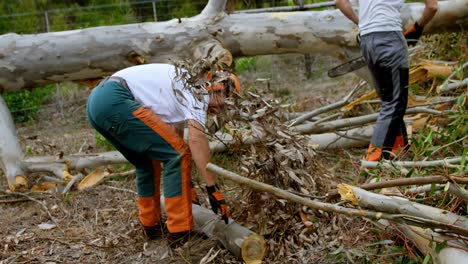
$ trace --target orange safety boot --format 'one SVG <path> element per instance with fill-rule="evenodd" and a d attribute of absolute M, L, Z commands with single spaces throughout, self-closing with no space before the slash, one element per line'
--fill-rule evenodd
<path fill-rule="evenodd" d="M 400 135 L 396 137 L 394 144 L 391 151 L 397 156 L 401 155 L 405 150 L 407 146 L 405 144 L 405 139 L 403 135 Z"/>
<path fill-rule="evenodd" d="M 378 161 L 381 159 L 382 153 L 382 148 L 380 147 L 376 147 L 371 144 L 370 144 L 367 151 L 366 155 L 365 160 L 370 161 Z"/>

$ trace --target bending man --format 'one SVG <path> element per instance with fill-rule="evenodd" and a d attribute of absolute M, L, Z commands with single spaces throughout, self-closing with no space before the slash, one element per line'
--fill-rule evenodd
<path fill-rule="evenodd" d="M 117 72 L 99 84 L 90 94 L 87 105 L 87 115 L 92 126 L 102 135 L 136 167 L 136 183 L 138 198 L 139 220 L 149 238 L 153 239 L 161 236 L 160 178 L 161 161 L 164 165 L 163 176 L 163 186 L 169 238 L 175 240 L 186 237 L 193 227 L 192 202 L 196 197 L 192 195 L 191 176 L 192 157 L 201 176 L 206 183 L 209 199 L 214 213 L 220 211 L 226 224 L 229 216 L 228 208 L 223 195 L 218 189 L 215 175 L 205 169 L 210 159 L 210 152 L 204 126 L 208 113 L 216 114 L 223 109 L 224 99 L 235 91 L 240 92 L 240 87 L 236 77 L 231 74 L 222 82 L 211 85 L 201 86 L 191 85 L 177 76 L 175 67 L 167 64 L 148 64 L 130 67 Z M 188 145 L 183 140 L 183 128 L 188 126 Z M 198 76 L 192 76 L 194 80 L 207 74 L 203 73 Z"/>

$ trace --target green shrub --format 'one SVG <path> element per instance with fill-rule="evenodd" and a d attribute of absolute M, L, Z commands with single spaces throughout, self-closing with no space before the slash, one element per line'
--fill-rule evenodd
<path fill-rule="evenodd" d="M 256 66 L 258 58 L 256 57 L 247 57 L 243 58 L 240 58 L 235 61 L 235 70 L 238 74 L 239 73 L 247 71 L 252 71 L 256 69 Z"/>
<path fill-rule="evenodd" d="M 23 90 L 12 92 L 6 93 L 2 95 L 5 101 L 5 102 L 11 113 L 15 122 L 28 122 L 32 121 L 37 118 L 37 114 L 39 109 L 42 104 L 49 102 L 52 98 L 54 89 L 54 85 L 49 85 L 34 89 L 31 91 L 27 90 Z"/>

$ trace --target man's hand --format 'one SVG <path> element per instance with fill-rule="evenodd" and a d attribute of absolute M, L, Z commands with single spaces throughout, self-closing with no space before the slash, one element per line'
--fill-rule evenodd
<path fill-rule="evenodd" d="M 217 185 L 212 185 L 214 186 L 206 186 L 206 187 L 208 194 L 209 201 L 211 205 L 213 211 L 216 215 L 218 213 L 218 209 L 220 211 L 223 221 L 224 219 L 225 224 L 228 224 L 229 215 L 229 211 L 223 194 L 219 191 L 219 189 Z"/>
<path fill-rule="evenodd" d="M 408 29 L 408 30 L 404 32 L 404 35 L 407 41 L 408 46 L 412 46 L 416 45 L 416 44 L 422 35 L 423 30 L 424 28 L 417 23 L 419 22 L 415 22 L 415 24 Z"/>

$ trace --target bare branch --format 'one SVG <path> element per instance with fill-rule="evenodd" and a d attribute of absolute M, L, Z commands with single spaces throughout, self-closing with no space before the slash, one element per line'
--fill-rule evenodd
<path fill-rule="evenodd" d="M 217 166 L 211 163 L 208 163 L 207 170 L 211 171 L 222 177 L 257 190 L 267 192 L 281 198 L 304 205 L 313 209 L 344 214 L 350 216 L 366 217 L 374 220 L 385 219 L 398 223 L 404 223 L 417 226 L 432 228 L 441 228 L 464 236 L 468 236 L 468 228 L 454 224 L 423 218 L 419 216 L 402 214 L 391 214 L 380 212 L 348 208 L 332 204 L 307 199 L 270 185 L 246 178 Z"/>

